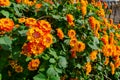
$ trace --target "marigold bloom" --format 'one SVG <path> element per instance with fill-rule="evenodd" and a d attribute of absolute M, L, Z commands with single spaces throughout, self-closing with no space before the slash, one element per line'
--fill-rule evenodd
<path fill-rule="evenodd" d="M 85 6 L 86 8 L 87 5 L 85 0 L 81 0 L 81 2 L 80 0 L 81 6 Z"/>
<path fill-rule="evenodd" d="M 27 5 L 31 6 L 35 4 L 36 2 L 36 0 L 23 0 L 22 2 Z"/>
<path fill-rule="evenodd" d="M 27 39 L 31 42 L 35 42 L 40 43 L 38 42 L 42 41 L 43 37 L 44 34 L 42 30 L 37 27 L 33 27 L 29 29 L 27 33 Z"/>
<path fill-rule="evenodd" d="M 0 6 L 9 6 L 10 5 L 10 1 L 8 0 L 0 0 Z"/>
<path fill-rule="evenodd" d="M 86 70 L 86 75 L 89 75 L 90 71 L 91 73 L 92 68 L 90 62 L 87 62 L 85 66 Z"/>
<path fill-rule="evenodd" d="M 101 9 L 97 11 L 98 16 L 103 17 L 105 17 L 105 14 L 104 9 Z"/>
<path fill-rule="evenodd" d="M 25 22 L 25 18 L 23 17 L 24 18 L 19 18 L 18 21 L 20 23 L 24 23 Z"/>
<path fill-rule="evenodd" d="M 102 8 L 102 4 L 101 1 L 97 1 L 99 2 L 96 2 L 96 7 Z"/>
<path fill-rule="evenodd" d="M 86 6 L 82 6 L 81 8 L 82 14 L 84 17 L 86 15 L 87 11 L 87 10 Z"/>
<path fill-rule="evenodd" d="M 108 57 L 111 56 L 114 50 L 113 51 L 112 45 L 108 44 L 107 44 L 102 47 L 102 51 L 104 55 L 104 56 Z"/>
<path fill-rule="evenodd" d="M 15 72 L 19 73 L 23 72 L 23 67 L 19 65 L 18 65 L 16 66 L 15 67 Z"/>
<path fill-rule="evenodd" d="M 82 42 L 80 41 L 79 40 L 75 46 L 78 52 L 80 52 L 84 51 L 85 47 L 85 44 Z"/>
<path fill-rule="evenodd" d="M 16 3 L 21 3 L 22 0 L 16 0 Z"/>
<path fill-rule="evenodd" d="M 75 30 L 72 29 L 68 31 L 68 36 L 71 38 L 75 38 L 76 34 Z"/>
<path fill-rule="evenodd" d="M 104 8 L 107 9 L 108 5 L 105 1 L 103 4 L 104 4 Z"/>
<path fill-rule="evenodd" d="M 111 61 L 110 65 L 111 69 L 111 74 L 114 75 L 115 71 L 115 66 Z"/>
<path fill-rule="evenodd" d="M 120 28 L 120 24 L 118 24 L 117 27 Z"/>
<path fill-rule="evenodd" d="M 25 25 L 29 27 L 36 26 L 37 23 L 36 19 L 32 18 L 27 18 L 25 22 Z"/>
<path fill-rule="evenodd" d="M 42 43 L 36 43 L 32 46 L 31 50 L 33 55 L 38 55 L 42 53 L 45 49 L 46 48 L 43 44 L 42 46 Z"/>
<path fill-rule="evenodd" d="M 72 58 L 76 58 L 77 57 L 76 53 L 76 49 L 75 51 L 73 47 L 70 51 L 71 51 L 71 56 Z"/>
<path fill-rule="evenodd" d="M 39 20 L 38 22 L 37 20 L 38 26 L 44 33 L 45 31 L 45 35 L 47 33 L 50 33 L 51 29 L 52 30 L 51 26 L 49 22 L 45 20 Z"/>
<path fill-rule="evenodd" d="M 107 65 L 108 65 L 109 61 L 109 57 L 106 57 L 105 60 L 104 64 Z"/>
<path fill-rule="evenodd" d="M 44 36 L 43 39 L 43 45 L 48 48 L 49 46 L 50 48 L 50 46 L 53 42 L 52 38 L 53 40 L 53 38 L 51 34 L 48 34 Z"/>
<path fill-rule="evenodd" d="M 74 18 L 72 14 L 67 14 L 66 16 L 68 23 L 70 23 L 74 21 Z"/>
<path fill-rule="evenodd" d="M 36 9 L 40 9 L 42 6 L 42 4 L 40 3 L 36 4 L 35 7 Z"/>
<path fill-rule="evenodd" d="M 74 47 L 77 43 L 77 39 L 75 38 L 71 38 L 70 41 L 70 43 L 69 43 L 71 47 Z"/>
<path fill-rule="evenodd" d="M 36 68 L 38 68 L 40 63 L 39 59 L 33 59 L 29 62 L 28 66 L 28 70 L 33 71 L 38 69 Z"/>
<path fill-rule="evenodd" d="M 32 50 L 31 50 L 33 45 L 35 44 L 28 42 L 30 43 L 24 43 L 23 47 L 22 45 L 22 50 L 21 54 L 28 56 L 31 56 L 32 54 Z"/>
<path fill-rule="evenodd" d="M 114 44 L 114 33 L 111 32 L 110 35 L 109 42 L 110 44 Z"/>
<path fill-rule="evenodd" d="M 14 26 L 14 23 L 11 19 L 7 18 L 3 18 L 1 19 L 0 20 L 0 29 L 1 31 L 5 31 L 8 32 L 12 30 Z"/>
<path fill-rule="evenodd" d="M 115 62 L 115 66 L 114 64 L 115 68 L 119 68 L 120 64 L 120 59 L 116 61 Z"/>
<path fill-rule="evenodd" d="M 92 51 L 90 54 L 90 60 L 94 61 L 96 59 L 97 51 L 95 50 L 96 51 Z"/>
<path fill-rule="evenodd" d="M 104 44 L 108 44 L 109 42 L 109 40 L 108 35 L 103 35 L 103 37 L 101 39 Z"/>
<path fill-rule="evenodd" d="M 92 31 L 95 27 L 96 25 L 96 19 L 95 18 L 91 16 L 90 18 L 89 16 L 89 23 L 91 27 Z"/>
<path fill-rule="evenodd" d="M 62 40 L 64 38 L 64 34 L 63 31 L 59 28 L 55 29 L 57 30 L 57 36 Z"/>

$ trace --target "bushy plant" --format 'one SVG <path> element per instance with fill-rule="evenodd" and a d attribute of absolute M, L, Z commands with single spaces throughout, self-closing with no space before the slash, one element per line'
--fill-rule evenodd
<path fill-rule="evenodd" d="M 107 9 L 107 3 L 96 2 L 93 0 L 89 3 L 85 0 L 77 1 L 75 2 L 71 0 L 63 0 L 59 1 L 55 0 L 14 0 L 0 0 L 0 80 L 90 80 L 88 79 L 95 80 L 112 80 L 110 79 L 116 80 L 120 78 L 120 40 L 120 24 L 114 24 L 112 19 L 106 18 L 106 15 L 110 14 L 111 10 Z"/>

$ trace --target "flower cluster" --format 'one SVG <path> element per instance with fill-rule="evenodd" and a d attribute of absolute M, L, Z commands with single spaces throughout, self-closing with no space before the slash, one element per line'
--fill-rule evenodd
<path fill-rule="evenodd" d="M 76 37 L 76 33 L 75 30 L 72 29 L 68 31 L 68 35 L 70 38 L 70 43 L 69 43 L 72 49 L 71 50 L 71 55 L 74 59 L 76 56 L 76 52 L 80 52 L 84 51 L 85 47 L 85 45 L 82 41 L 78 41 Z"/>
<path fill-rule="evenodd" d="M 39 68 L 40 63 L 39 59 L 33 59 L 29 62 L 28 66 L 28 70 L 32 71 L 37 70 L 38 66 Z"/>
<path fill-rule="evenodd" d="M 8 18 L 4 18 L 0 19 L 0 31 L 10 32 L 13 28 L 14 27 L 14 23 L 13 20 L 12 20 Z"/>
<path fill-rule="evenodd" d="M 9 63 L 11 67 L 15 70 L 15 72 L 19 73 L 23 72 L 23 67 L 21 65 L 17 64 L 17 61 L 13 60 L 9 60 Z"/>
<path fill-rule="evenodd" d="M 80 4 L 81 2 L 81 11 L 83 16 L 85 16 L 87 12 L 87 6 L 88 2 L 85 0 L 81 0 Z"/>
<path fill-rule="evenodd" d="M 36 21 L 35 19 L 31 18 L 27 18 L 25 21 L 25 25 L 31 28 L 28 29 L 27 35 L 27 39 L 29 42 L 28 43 L 24 43 L 23 47 L 22 48 L 22 54 L 27 55 L 25 56 L 37 55 L 41 54 L 45 49 L 50 47 L 50 46 L 53 42 L 52 38 L 53 40 L 53 38 L 51 34 L 50 35 L 51 28 L 52 30 L 50 23 L 45 20 L 40 20 Z"/>
<path fill-rule="evenodd" d="M 67 14 L 66 17 L 68 22 L 70 26 L 75 26 L 74 22 L 74 18 L 72 14 Z"/>
<path fill-rule="evenodd" d="M 0 6 L 9 6 L 10 5 L 10 1 L 8 0 L 0 0 Z"/>

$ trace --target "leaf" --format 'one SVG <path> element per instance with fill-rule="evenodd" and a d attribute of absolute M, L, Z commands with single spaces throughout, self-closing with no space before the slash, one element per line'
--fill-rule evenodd
<path fill-rule="evenodd" d="M 60 80 L 60 77 L 58 76 L 51 76 L 49 80 Z"/>
<path fill-rule="evenodd" d="M 9 18 L 9 12 L 4 10 L 1 10 L 2 15 L 3 15 L 7 18 Z"/>
<path fill-rule="evenodd" d="M 41 73 L 37 74 L 37 75 L 33 77 L 33 80 L 47 80 L 46 76 L 42 73 Z"/>
<path fill-rule="evenodd" d="M 59 59 L 59 60 L 58 64 L 60 68 L 66 68 L 67 66 L 67 61 L 65 57 L 60 56 Z"/>
<path fill-rule="evenodd" d="M 58 57 L 54 49 L 52 48 L 49 49 L 49 54 L 53 56 L 54 58 L 58 59 Z"/>
<path fill-rule="evenodd" d="M 5 37 L 1 37 L 0 40 L 0 44 L 4 50 L 11 50 L 11 48 L 12 40 L 7 36 L 3 36 Z"/>
<path fill-rule="evenodd" d="M 2 74 L 0 72 L 0 80 L 2 80 Z"/>
<path fill-rule="evenodd" d="M 27 57 L 26 60 L 26 62 L 30 61 L 32 58 L 31 57 Z"/>
<path fill-rule="evenodd" d="M 57 72 L 54 68 L 52 64 L 48 69 L 47 72 L 46 72 L 49 77 L 56 76 L 59 74 Z"/>
<path fill-rule="evenodd" d="M 54 58 L 50 58 L 49 62 L 51 63 L 55 63 L 56 62 Z"/>
<path fill-rule="evenodd" d="M 98 45 L 99 43 L 99 41 L 97 37 L 92 37 L 92 41 L 89 42 L 88 45 L 90 48 L 95 49 L 99 49 Z"/>
<path fill-rule="evenodd" d="M 26 36 L 26 32 L 29 30 L 20 30 L 22 31 L 18 31 L 21 36 Z"/>

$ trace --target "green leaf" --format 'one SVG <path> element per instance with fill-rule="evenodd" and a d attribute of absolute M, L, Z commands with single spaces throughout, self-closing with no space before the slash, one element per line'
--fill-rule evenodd
<path fill-rule="evenodd" d="M 12 40 L 7 36 L 3 36 L 5 37 L 1 37 L 0 40 L 0 44 L 4 50 L 11 50 L 11 48 Z"/>
<path fill-rule="evenodd" d="M 1 10 L 2 15 L 6 17 L 7 18 L 9 18 L 9 12 L 4 10 Z"/>
<path fill-rule="evenodd" d="M 49 62 L 51 63 L 55 63 L 57 61 L 53 58 L 50 58 Z"/>
<path fill-rule="evenodd" d="M 22 30 L 17 32 L 22 36 L 26 36 L 26 32 L 29 30 Z"/>
<path fill-rule="evenodd" d="M 66 68 L 67 66 L 67 61 L 65 57 L 60 56 L 59 59 L 59 60 L 58 64 L 60 68 Z"/>
<path fill-rule="evenodd" d="M 27 57 L 26 60 L 26 62 L 30 61 L 32 58 L 31 57 Z"/>
<path fill-rule="evenodd" d="M 41 73 L 37 74 L 37 75 L 33 77 L 33 80 L 47 80 L 46 76 L 42 73 Z"/>
<path fill-rule="evenodd" d="M 58 57 L 54 49 L 52 48 L 49 49 L 49 54 L 53 56 L 54 58 L 58 59 Z"/>
<path fill-rule="evenodd" d="M 48 69 L 47 72 L 46 72 L 49 77 L 55 76 L 59 75 L 58 74 L 54 67 L 53 66 L 52 64 Z"/>
<path fill-rule="evenodd" d="M 51 76 L 49 80 L 60 80 L 60 77 L 58 76 L 52 76 L 52 78 Z"/>
<path fill-rule="evenodd" d="M 2 80 L 2 74 L 0 72 L 0 80 Z"/>

